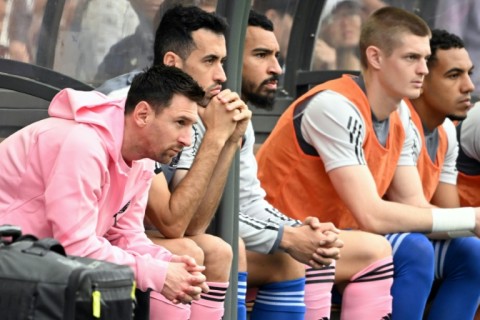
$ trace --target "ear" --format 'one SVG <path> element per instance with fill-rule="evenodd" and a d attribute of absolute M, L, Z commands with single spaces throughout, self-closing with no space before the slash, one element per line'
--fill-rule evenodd
<path fill-rule="evenodd" d="M 135 108 L 132 115 L 133 115 L 134 122 L 138 125 L 137 126 L 141 128 L 146 127 L 154 111 L 150 105 L 145 101 L 140 101 L 135 107 Z"/>
<path fill-rule="evenodd" d="M 366 55 L 369 68 L 370 67 L 377 70 L 380 69 L 382 61 L 383 55 L 382 51 L 377 47 L 375 46 L 369 46 L 366 50 Z"/>
<path fill-rule="evenodd" d="M 182 67 L 182 59 L 178 55 L 171 51 L 168 51 L 164 56 L 163 62 L 166 66 L 170 66 L 180 68 Z"/>

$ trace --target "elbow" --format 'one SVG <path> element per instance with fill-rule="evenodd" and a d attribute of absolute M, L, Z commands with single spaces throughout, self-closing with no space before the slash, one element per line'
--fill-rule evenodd
<path fill-rule="evenodd" d="M 180 226 L 173 224 L 158 223 L 154 223 L 154 227 L 167 239 L 176 239 L 181 238 L 185 236 L 185 229 Z"/>
<path fill-rule="evenodd" d="M 175 239 L 185 237 L 186 227 L 185 227 L 177 222 L 179 221 L 162 221 L 159 225 L 155 225 L 155 226 L 165 238 L 170 239 Z"/>
<path fill-rule="evenodd" d="M 373 201 L 365 201 L 356 206 L 351 207 L 351 211 L 357 223 L 360 230 L 376 234 L 384 234 L 389 233 L 391 229 L 388 216 L 386 208 L 382 199 L 378 198 Z"/>
<path fill-rule="evenodd" d="M 384 230 L 383 225 L 381 222 L 381 220 L 376 217 L 372 216 L 363 216 L 361 217 L 356 219 L 359 226 L 359 229 L 368 232 L 376 234 L 385 234 Z"/>
<path fill-rule="evenodd" d="M 205 234 L 207 228 L 196 228 L 190 227 L 192 228 L 187 228 L 186 232 L 185 230 L 185 235 L 188 236 L 197 236 L 203 234 Z"/>
<path fill-rule="evenodd" d="M 185 235 L 185 230 L 182 228 L 180 228 L 175 226 L 172 226 L 168 227 L 161 228 L 164 229 L 160 231 L 165 238 L 170 239 L 174 239 L 183 238 Z"/>

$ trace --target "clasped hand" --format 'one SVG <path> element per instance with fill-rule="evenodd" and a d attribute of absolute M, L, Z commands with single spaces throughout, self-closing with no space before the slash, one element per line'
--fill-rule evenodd
<path fill-rule="evenodd" d="M 343 241 L 338 238 L 340 231 L 331 223 L 320 223 L 318 219 L 313 217 L 308 217 L 302 225 L 295 227 L 290 227 L 284 231 L 284 237 L 290 238 L 284 242 L 288 244 L 284 249 L 295 259 L 314 268 L 320 268 L 331 264 L 333 260 L 340 259 L 340 250 L 343 246 Z"/>

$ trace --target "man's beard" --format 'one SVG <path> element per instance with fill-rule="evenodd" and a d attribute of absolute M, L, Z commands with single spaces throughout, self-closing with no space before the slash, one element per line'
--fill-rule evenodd
<path fill-rule="evenodd" d="M 255 86 L 251 83 L 247 82 L 242 82 L 242 95 L 245 97 L 246 101 L 258 108 L 267 110 L 268 111 L 272 111 L 275 101 L 276 94 L 276 90 L 269 90 L 262 94 L 261 91 L 262 87 L 272 80 L 278 80 L 278 76 L 274 76 L 262 82 L 256 91 L 250 90 Z"/>
<path fill-rule="evenodd" d="M 447 115 L 447 119 L 448 118 L 453 121 L 461 121 L 466 119 L 467 115 L 461 115 L 449 114 L 451 115 Z"/>
<path fill-rule="evenodd" d="M 253 105 L 258 108 L 268 110 L 266 111 L 271 111 L 273 108 L 275 100 L 275 92 L 270 92 L 266 95 L 262 95 L 258 93 L 254 92 L 245 92 L 243 93 L 247 101 Z"/>

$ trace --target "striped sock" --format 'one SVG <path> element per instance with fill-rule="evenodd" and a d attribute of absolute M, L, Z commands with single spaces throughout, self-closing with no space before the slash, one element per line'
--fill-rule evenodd
<path fill-rule="evenodd" d="M 261 286 L 259 289 L 250 319 L 253 320 L 259 319 L 266 320 L 303 320 L 305 315 L 304 293 L 305 283 L 305 277 L 293 280 L 278 282 Z"/>
<path fill-rule="evenodd" d="M 248 272 L 238 272 L 238 283 L 237 304 L 237 320 L 246 320 L 247 315 L 246 304 L 247 281 Z"/>
<path fill-rule="evenodd" d="M 327 320 L 330 318 L 331 308 L 331 291 L 334 283 L 335 275 L 335 261 L 330 266 L 326 266 L 320 269 L 314 269 L 306 265 L 305 303 L 306 311 L 305 320 Z"/>
<path fill-rule="evenodd" d="M 369 266 L 352 277 L 351 281 L 346 287 L 343 294 L 342 304 L 341 319 L 349 320 L 350 319 L 364 320 L 371 319 L 391 319 L 392 305 L 392 297 L 390 292 L 393 281 L 393 264 L 392 257 L 388 257 L 380 260 Z"/>
<path fill-rule="evenodd" d="M 434 249 L 430 240 L 424 234 L 416 233 L 398 233 L 386 235 L 392 247 L 394 266 L 394 281 L 391 291 L 393 299 L 392 315 L 392 319 L 398 320 L 409 319 L 421 319 L 423 318 L 426 305 L 432 286 L 434 278 Z"/>
<path fill-rule="evenodd" d="M 224 304 L 225 298 L 229 283 L 227 282 L 207 282 L 210 289 L 208 293 L 201 293 L 201 299 L 197 301 L 192 301 L 191 306 L 191 311 L 190 320 L 203 320 L 207 319 L 211 320 L 222 319 L 224 312 Z"/>

